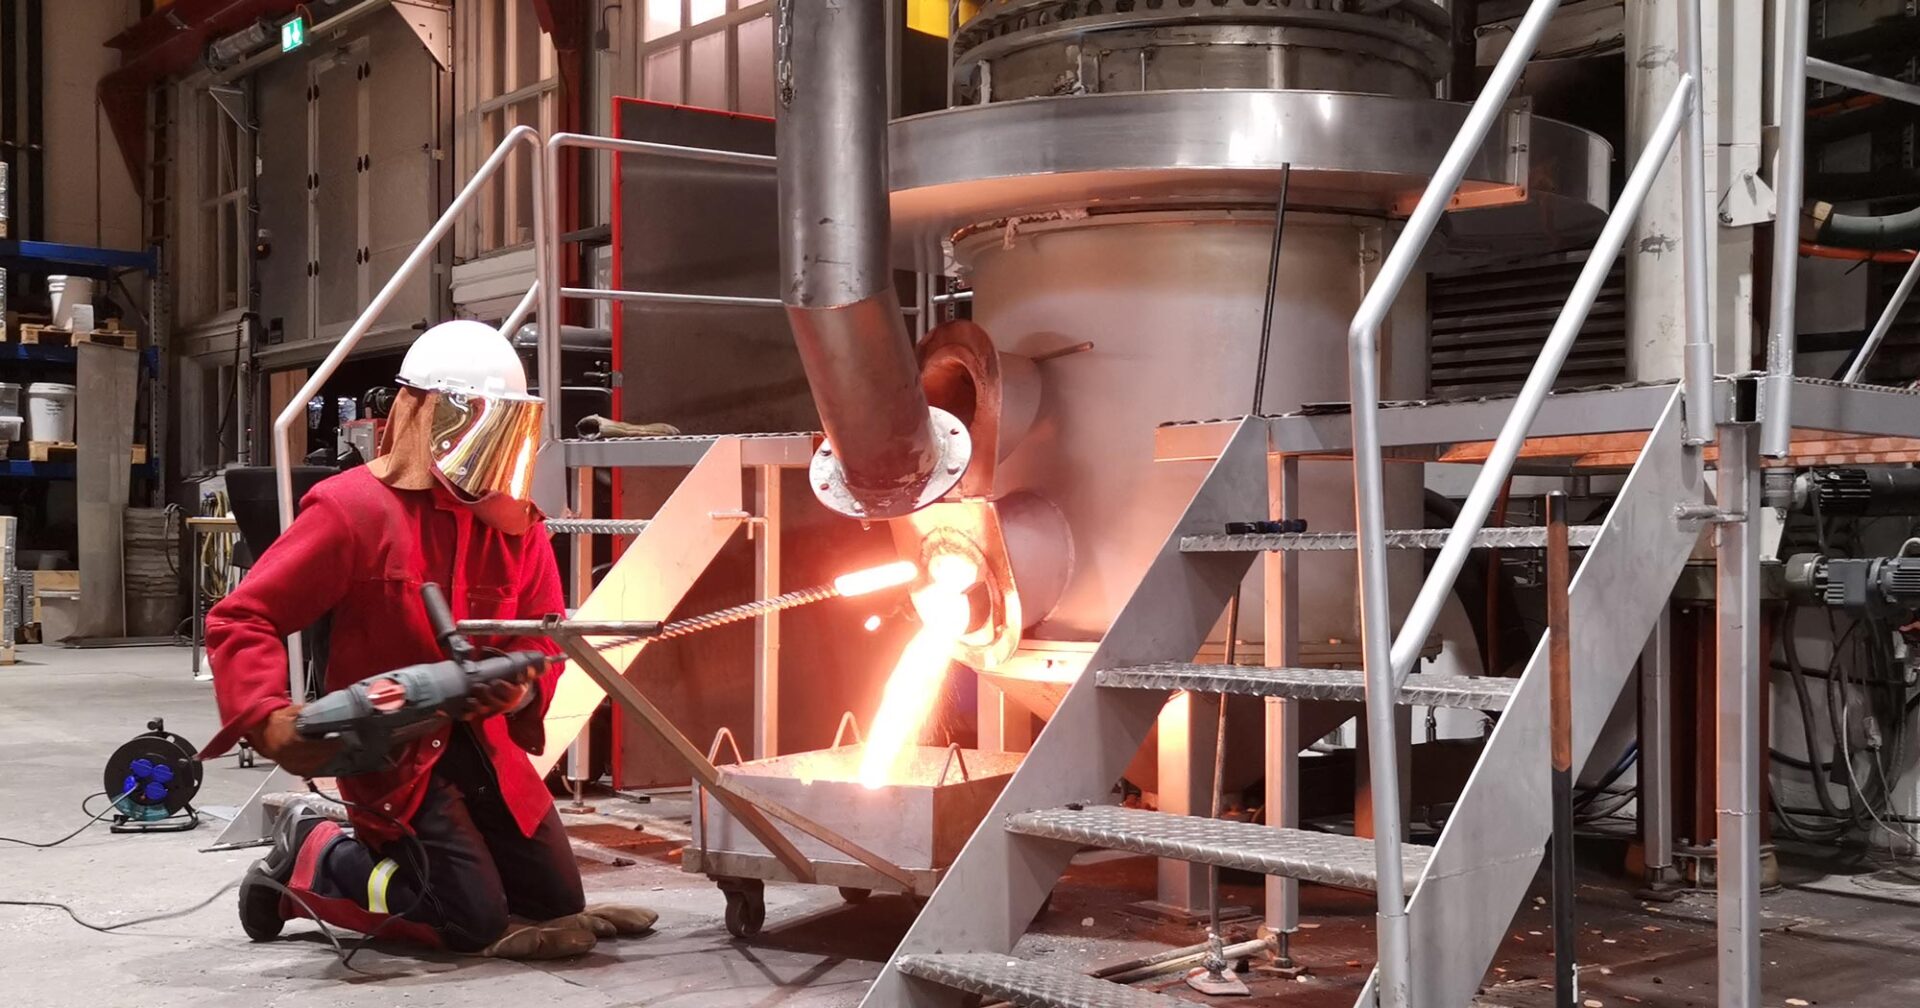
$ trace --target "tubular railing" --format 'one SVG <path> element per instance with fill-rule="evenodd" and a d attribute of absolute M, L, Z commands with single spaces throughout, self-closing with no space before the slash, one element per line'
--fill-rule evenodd
<path fill-rule="evenodd" d="M 293 521 L 296 503 L 293 495 L 290 429 L 305 412 L 306 406 L 371 329 L 408 280 L 429 261 L 462 212 L 476 199 L 483 186 L 503 167 L 519 145 L 529 147 L 534 194 L 534 243 L 537 250 L 547 244 L 549 189 L 545 179 L 539 132 L 531 127 L 518 126 L 509 131 L 372 300 L 273 422 L 273 440 L 280 527 L 284 531 Z M 304 654 L 298 634 L 288 640 L 290 692 L 297 698 L 304 691 Z M 539 368 L 543 381 L 550 367 L 557 376 L 557 356 L 544 338 L 539 353 Z M 536 288 L 554 289 L 545 276 L 546 260 L 536 257 Z M 559 326 L 549 324 L 553 317 L 542 311 L 539 319 L 543 333 L 551 329 L 557 342 Z M 548 436 L 557 430 L 560 410 L 547 410 Z"/>
<path fill-rule="evenodd" d="M 536 246 L 543 276 L 554 277 L 554 283 L 541 285 L 539 306 L 541 379 L 542 388 L 559 388 L 560 376 L 561 303 L 568 299 L 596 299 L 628 302 L 698 304 L 737 307 L 781 307 L 780 299 L 567 287 L 560 286 L 563 249 L 559 240 Z M 773 166 L 777 161 L 773 156 L 563 132 L 552 135 L 544 144 L 544 171 L 535 184 L 543 184 L 542 202 L 546 232 L 559 236 L 561 152 L 568 148 L 647 155 L 718 164 L 750 166 Z"/>
<path fill-rule="evenodd" d="M 1376 1002 L 1384 1008 L 1407 1008 L 1410 1002 L 1411 946 L 1404 879 L 1395 715 L 1397 694 L 1487 518 L 1532 423 L 1580 331 L 1657 175 L 1684 127 L 1688 127 L 1685 187 L 1700 185 L 1704 175 L 1704 145 L 1696 83 L 1700 63 L 1698 0 L 1682 4 L 1683 75 L 1610 215 L 1398 637 L 1392 635 L 1386 564 L 1383 456 L 1378 423 L 1379 398 L 1378 347 L 1380 329 L 1542 36 L 1559 0 L 1533 0 L 1356 313 L 1349 332 L 1352 421 L 1367 710 L 1377 876 L 1379 966 Z M 1704 192 L 1690 195 L 1685 206 L 1689 335 L 1685 364 L 1691 440 L 1711 437 L 1712 341 L 1706 326 Z"/>

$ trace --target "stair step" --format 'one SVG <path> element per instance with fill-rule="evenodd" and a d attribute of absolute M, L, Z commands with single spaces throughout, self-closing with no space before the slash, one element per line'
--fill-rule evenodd
<path fill-rule="evenodd" d="M 1165 663 L 1100 670 L 1095 679 L 1103 687 L 1190 691 L 1309 700 L 1361 702 L 1365 699 L 1364 672 L 1357 670 L 1269 667 L 1211 664 Z M 1415 675 L 1409 676 L 1399 693 L 1400 704 L 1497 711 L 1506 707 L 1519 680 L 1513 678 Z"/>
<path fill-rule="evenodd" d="M 915 954 L 900 955 L 896 964 L 901 973 L 958 990 L 1007 1001 L 1020 1008 L 1171 1008 L 1189 1003 L 1139 989 L 1115 984 L 1062 968 L 1041 965 L 1004 955 L 987 953 Z"/>
<path fill-rule="evenodd" d="M 1007 829 L 1016 834 L 1187 861 L 1368 891 L 1376 888 L 1375 848 L 1372 839 L 1320 832 L 1111 806 L 1090 806 L 1020 813 L 1008 816 Z M 1426 846 L 1403 844 L 1403 866 L 1408 890 L 1416 884 L 1432 849 Z"/>
<path fill-rule="evenodd" d="M 1335 551 L 1352 551 L 1358 549 L 1358 533 L 1349 531 L 1273 534 L 1212 534 L 1183 536 L 1180 549 L 1186 553 L 1206 552 Z M 1546 547 L 1546 530 L 1544 526 L 1503 526 L 1484 529 L 1473 539 L 1475 548 L 1537 549 Z M 1388 530 L 1385 537 L 1388 548 L 1411 549 L 1437 549 L 1443 546 L 1449 534 L 1449 529 Z M 1575 547 L 1591 546 L 1603 526 L 1579 525 L 1568 528 L 1569 545 Z"/>

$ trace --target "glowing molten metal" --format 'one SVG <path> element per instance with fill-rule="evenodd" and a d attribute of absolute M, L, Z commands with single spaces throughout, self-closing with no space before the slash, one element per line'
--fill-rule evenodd
<path fill-rule="evenodd" d="M 953 554 L 940 554 L 928 563 L 929 584 L 913 593 L 913 603 L 923 625 L 904 650 L 888 680 L 870 737 L 866 739 L 860 770 L 860 781 L 867 789 L 876 789 L 888 783 L 908 746 L 915 743 L 937 697 L 959 639 L 967 632 L 971 610 L 967 592 L 979 579 L 979 568 L 972 560 Z"/>

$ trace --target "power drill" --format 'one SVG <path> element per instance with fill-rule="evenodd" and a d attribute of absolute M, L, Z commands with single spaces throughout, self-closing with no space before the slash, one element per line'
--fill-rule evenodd
<path fill-rule="evenodd" d="M 394 749 L 434 731 L 443 716 L 457 716 L 467 705 L 470 692 L 477 686 L 506 681 L 517 681 L 534 677 L 562 658 L 537 651 L 521 651 L 479 660 L 475 646 L 457 630 L 444 594 L 436 583 L 425 583 L 420 590 L 429 621 L 449 660 L 408 666 L 372 676 L 306 703 L 295 718 L 296 731 L 305 738 L 339 740 L 342 748 L 314 776 L 347 776 L 390 768 Z"/>

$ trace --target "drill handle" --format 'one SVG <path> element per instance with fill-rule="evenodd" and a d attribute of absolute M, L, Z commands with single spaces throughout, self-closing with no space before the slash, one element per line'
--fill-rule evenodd
<path fill-rule="evenodd" d="M 447 600 L 439 585 L 431 581 L 421 585 L 421 596 L 431 628 L 446 654 L 457 661 L 467 662 L 477 657 L 477 651 L 465 635 L 458 632 Z"/>

